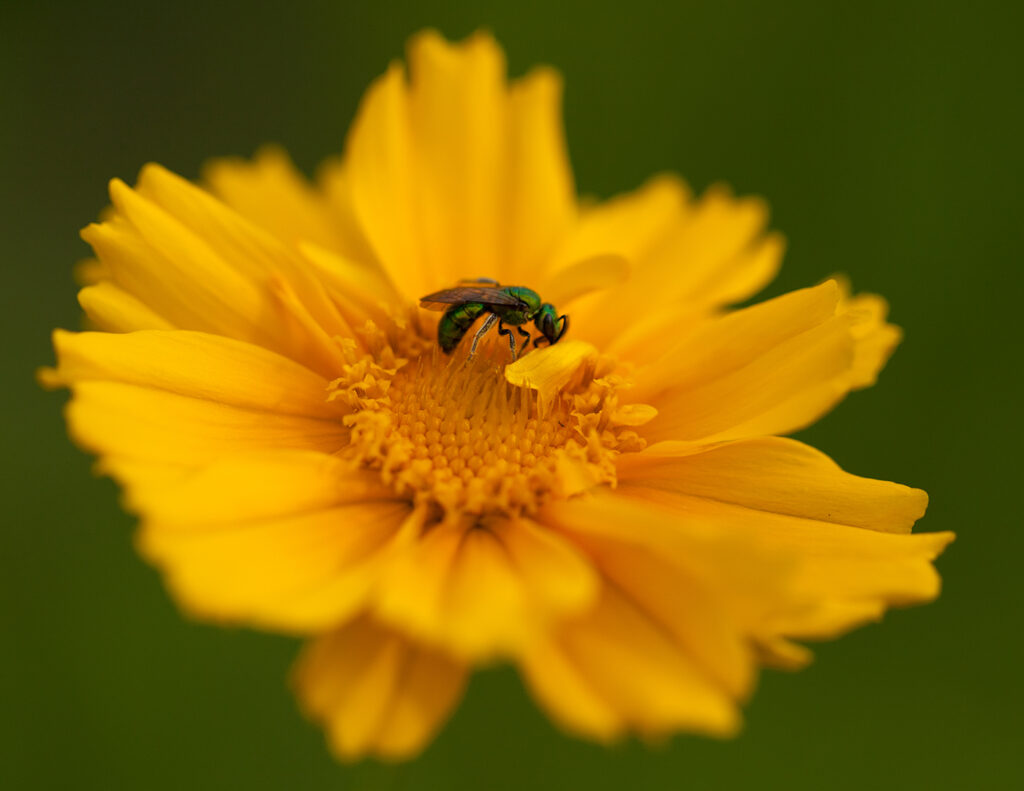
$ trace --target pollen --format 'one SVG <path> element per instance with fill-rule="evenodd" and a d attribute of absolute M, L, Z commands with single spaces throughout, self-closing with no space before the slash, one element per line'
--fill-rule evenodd
<path fill-rule="evenodd" d="M 359 354 L 354 344 L 346 348 L 346 374 L 333 382 L 329 398 L 344 400 L 353 410 L 344 420 L 351 430 L 349 445 L 339 453 L 362 467 L 379 470 L 384 482 L 402 496 L 434 506 L 446 516 L 500 514 L 513 516 L 534 513 L 547 499 L 567 497 L 598 484 L 615 484 L 615 456 L 644 446 L 638 435 L 615 418 L 619 414 L 617 391 L 625 381 L 592 365 L 550 401 L 541 402 L 536 391 L 510 384 L 503 374 L 508 348 L 490 344 L 472 362 L 463 354 L 444 355 L 433 343 L 415 343 L 404 337 L 399 344 L 410 357 L 400 357 L 372 326 L 363 335 L 378 339 L 368 345 L 377 351 Z"/>

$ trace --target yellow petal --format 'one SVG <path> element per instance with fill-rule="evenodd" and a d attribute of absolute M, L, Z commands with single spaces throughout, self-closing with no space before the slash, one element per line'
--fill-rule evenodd
<path fill-rule="evenodd" d="M 490 520 L 485 528 L 435 527 L 392 564 L 379 589 L 377 610 L 381 618 L 424 640 L 458 655 L 477 660 L 518 653 L 558 620 L 587 606 L 594 596 L 596 579 L 587 562 L 560 538 L 546 533 L 528 520 Z"/>
<path fill-rule="evenodd" d="M 654 419 L 657 415 L 657 411 L 654 407 L 644 404 L 629 404 L 620 407 L 613 412 L 610 417 L 610 424 L 616 426 L 639 426 L 644 425 Z"/>
<path fill-rule="evenodd" d="M 541 644 L 522 658 L 519 665 L 529 688 L 544 708 L 567 729 L 605 741 L 628 729 L 653 737 L 682 728 L 720 736 L 733 735 L 740 721 L 733 701 L 696 668 L 688 655 L 661 630 L 611 587 L 605 587 L 599 603 L 584 615 L 567 623 L 551 641 Z"/>
<path fill-rule="evenodd" d="M 564 138 L 561 111 L 562 84 L 560 76 L 550 68 L 539 68 L 512 84 L 510 93 L 508 162 L 509 169 L 508 199 L 510 203 L 505 223 L 505 260 L 501 271 L 495 272 L 506 282 L 532 283 L 538 280 L 552 251 L 571 228 L 577 213 L 575 189 Z M 543 297 L 557 305 L 569 300 L 563 295 L 549 296 L 557 290 L 544 288 Z"/>
<path fill-rule="evenodd" d="M 752 684 L 754 667 L 750 644 L 778 635 L 765 625 L 781 615 L 807 612 L 816 602 L 794 587 L 795 557 L 723 530 L 714 520 L 685 512 L 652 496 L 632 496 L 615 491 L 599 490 L 592 494 L 566 502 L 551 502 L 538 517 L 586 551 L 607 579 L 657 630 L 671 638 L 701 671 L 707 682 L 735 700 L 746 696 Z"/>
<path fill-rule="evenodd" d="M 217 258 L 197 239 L 182 229 L 174 227 L 172 218 L 162 216 L 168 227 L 165 236 L 179 240 L 177 244 L 151 246 L 134 227 L 121 218 L 87 227 L 81 234 L 112 273 L 114 283 L 176 327 L 206 331 L 241 339 L 269 342 L 265 330 L 256 323 L 255 316 L 273 313 L 266 308 L 255 284 Z M 116 181 L 111 186 L 112 193 L 122 196 L 130 192 L 126 186 Z"/>
<path fill-rule="evenodd" d="M 76 283 L 82 286 L 87 286 L 94 285 L 108 279 L 111 275 L 108 267 L 96 258 L 87 258 L 76 263 L 73 270 L 73 277 Z"/>
<path fill-rule="evenodd" d="M 707 442 L 728 440 L 732 438 L 787 433 L 805 427 L 834 405 L 844 393 L 841 389 L 822 386 L 835 381 L 850 366 L 853 350 L 847 324 L 839 317 L 782 343 L 740 370 L 687 389 L 679 388 L 651 401 L 660 413 L 644 430 L 644 436 L 651 440 L 672 439 Z M 804 397 L 810 393 L 816 397 L 810 402 Z"/>
<path fill-rule="evenodd" d="M 553 269 L 601 255 L 618 255 L 636 267 L 649 258 L 668 233 L 685 214 L 689 195 L 687 187 L 676 177 L 662 176 L 652 179 L 638 190 L 590 207 L 582 213 L 570 236 L 566 238 L 554 257 Z"/>
<path fill-rule="evenodd" d="M 123 334 L 97 333 L 71 333 L 57 329 L 52 336 L 59 360 L 58 367 L 47 376 L 49 385 L 71 385 L 78 382 L 103 381 L 119 382 L 246 409 L 303 417 L 341 420 L 344 411 L 337 403 L 327 401 L 327 380 L 293 361 L 260 347 L 220 336 L 188 331 L 141 331 Z"/>
<path fill-rule="evenodd" d="M 848 288 L 840 281 L 841 299 L 836 309 L 837 316 L 848 322 L 853 346 L 853 354 L 849 364 L 834 379 L 806 387 L 805 391 L 757 418 L 755 425 L 737 426 L 731 432 L 734 437 L 768 432 L 763 427 L 772 427 L 772 433 L 787 433 L 798 429 L 812 422 L 830 409 L 850 391 L 867 387 L 875 383 L 880 372 L 903 337 L 900 328 L 886 323 L 887 304 L 878 296 L 867 294 L 848 297 Z"/>
<path fill-rule="evenodd" d="M 621 258 L 628 262 L 631 271 L 645 262 L 684 212 L 689 196 L 686 186 L 677 178 L 665 175 L 652 179 L 638 190 L 589 207 L 581 211 L 578 220 L 553 254 L 548 269 L 556 273 L 578 262 L 605 256 Z M 576 302 L 571 317 L 573 335 L 604 346 L 629 325 L 626 318 L 618 313 L 620 309 L 628 310 L 636 305 L 611 307 L 612 297 L 606 292 L 598 292 Z M 640 314 L 634 309 L 630 320 L 647 313 L 647 308 Z M 619 294 L 624 290 L 620 286 L 612 293 Z"/>
<path fill-rule="evenodd" d="M 387 555 L 419 532 L 422 521 L 410 516 L 411 504 L 396 498 L 375 473 L 355 469 L 336 458 L 316 452 L 278 451 L 226 458 L 202 468 L 154 475 L 153 466 L 113 462 L 109 470 L 129 485 L 129 505 L 145 518 L 139 537 L 140 550 L 165 571 L 168 585 L 181 605 L 195 616 L 301 633 L 329 627 L 364 606 Z"/>
<path fill-rule="evenodd" d="M 367 307 L 376 308 L 379 302 L 396 303 L 397 293 L 373 255 L 360 229 L 349 198 L 349 184 L 342 165 L 334 161 L 323 168 L 320 176 L 321 190 L 314 189 L 296 169 L 284 151 L 275 147 L 265 147 L 250 161 L 227 159 L 216 160 L 208 164 L 204 173 L 213 193 L 256 226 L 271 232 L 281 241 L 300 250 L 313 250 L 306 257 L 335 303 L 354 310 L 360 325 Z"/>
<path fill-rule="evenodd" d="M 635 388 L 639 399 L 650 398 L 667 389 L 695 385 L 722 377 L 740 369 L 783 342 L 815 328 L 834 317 L 842 293 L 834 281 L 827 281 L 815 287 L 797 290 L 773 299 L 702 322 L 679 334 L 671 348 L 656 365 L 644 371 L 652 376 L 648 379 L 641 376 Z"/>
<path fill-rule="evenodd" d="M 670 177 L 659 177 L 638 191 L 596 207 L 584 215 L 555 258 L 560 263 L 600 254 L 621 254 L 632 264 L 629 281 L 582 305 L 575 305 L 573 319 L 579 335 L 601 347 L 609 347 L 612 341 L 642 318 L 669 315 L 677 319 L 690 313 L 703 314 L 724 304 L 740 301 L 763 287 L 777 271 L 783 248 L 781 236 L 763 233 L 768 210 L 762 201 L 752 198 L 735 199 L 724 187 L 714 187 L 697 201 L 691 201 L 684 184 Z"/>
<path fill-rule="evenodd" d="M 185 470 L 154 477 L 154 467 L 138 468 L 115 462 L 112 469 L 120 479 L 131 485 L 127 493 L 130 507 L 144 516 L 183 530 L 241 521 L 265 520 L 363 502 L 385 502 L 396 498 L 392 489 L 381 483 L 379 473 L 352 470 L 351 465 L 333 456 L 312 451 L 285 450 L 253 453 L 240 457 L 230 457 L 195 470 Z"/>
<path fill-rule="evenodd" d="M 629 274 L 629 266 L 625 258 L 617 255 L 600 255 L 574 263 L 555 272 L 544 280 L 540 292 L 544 300 L 558 306 L 563 306 L 582 296 L 592 292 L 613 287 L 625 281 Z"/>
<path fill-rule="evenodd" d="M 772 638 L 760 641 L 757 645 L 759 660 L 764 666 L 784 670 L 798 670 L 807 666 L 813 659 L 812 653 L 805 647 L 782 638 Z"/>
<path fill-rule="evenodd" d="M 328 508 L 266 519 L 234 520 L 217 524 L 174 524 L 157 515 L 145 521 L 138 538 L 139 550 L 164 571 L 168 586 L 181 606 L 194 616 L 304 634 L 332 627 L 364 607 L 384 562 L 397 542 L 403 542 L 399 529 L 410 519 L 411 507 L 407 502 L 392 500 L 349 503 Z M 278 509 L 288 508 L 292 492 L 281 488 Z"/>
<path fill-rule="evenodd" d="M 851 332 L 856 340 L 855 356 L 849 375 L 849 383 L 852 388 L 864 388 L 874 384 L 878 375 L 902 338 L 902 330 L 885 322 L 889 307 L 884 299 L 875 294 L 860 294 L 848 297 L 848 289 L 844 288 L 844 300 L 840 307 L 841 311 L 853 319 Z"/>
<path fill-rule="evenodd" d="M 840 292 L 832 282 L 798 292 L 708 322 L 692 330 L 673 347 L 659 363 L 649 365 L 637 374 L 637 386 L 630 397 L 657 407 L 660 415 L 644 428 L 644 436 L 653 441 L 670 439 L 709 442 L 741 437 L 785 433 L 805 426 L 834 404 L 849 390 L 843 378 L 854 360 L 855 341 L 850 330 L 852 322 L 848 316 L 835 314 Z"/>
<path fill-rule="evenodd" d="M 409 104 L 403 68 L 394 63 L 386 73 L 372 84 L 364 96 L 348 138 L 345 161 L 352 207 L 374 255 L 382 264 L 410 302 L 429 292 L 431 282 L 425 262 L 423 244 L 418 232 L 417 158 L 413 145 Z"/>
<path fill-rule="evenodd" d="M 792 601 L 804 607 L 782 608 L 762 622 L 780 634 L 795 636 L 831 636 L 877 616 L 886 606 L 922 603 L 937 596 L 940 582 L 931 562 L 954 537 L 949 533 L 905 535 L 913 521 L 922 514 L 928 498 L 923 492 L 894 484 L 851 476 L 843 472 L 825 456 L 790 440 L 772 438 L 727 444 L 696 455 L 681 456 L 645 454 L 620 459 L 618 496 L 638 502 L 655 503 L 674 510 L 687 530 L 697 524 L 773 557 L 789 557 L 793 562 Z"/>
<path fill-rule="evenodd" d="M 535 644 L 519 660 L 520 672 L 526 685 L 536 700 L 555 721 L 565 730 L 588 738 L 607 743 L 620 737 L 628 730 L 629 725 L 600 687 L 585 676 L 574 660 L 557 642 L 548 640 Z"/>
<path fill-rule="evenodd" d="M 141 493 L 158 492 L 175 486 L 181 483 L 183 479 L 195 473 L 197 468 L 193 465 L 183 463 L 143 460 L 120 456 L 103 456 L 95 462 L 93 469 L 96 475 L 109 475 L 125 487 L 122 496 L 125 507 L 130 510 L 141 510 L 135 501 Z"/>
<path fill-rule="evenodd" d="M 687 306 L 715 307 L 740 301 L 757 292 L 773 278 L 779 267 L 784 247 L 782 238 L 777 234 L 764 234 L 769 212 L 767 204 L 758 197 L 734 197 L 725 185 L 713 185 L 694 203 L 687 223 L 672 234 L 668 244 L 660 248 L 643 272 L 646 276 L 644 286 L 653 290 L 661 283 L 671 283 L 671 299 Z"/>
<path fill-rule="evenodd" d="M 830 409 L 851 390 L 872 384 L 900 338 L 899 329 L 884 323 L 885 303 L 870 294 L 848 299 L 844 286 L 832 280 L 813 288 L 800 290 L 717 318 L 680 325 L 671 344 L 662 337 L 653 345 L 657 352 L 639 355 L 642 362 L 631 397 L 658 407 L 660 415 L 643 433 L 651 441 L 678 439 L 707 442 L 762 435 L 790 433 L 808 425 Z M 638 341 L 635 334 L 615 348 L 620 350 Z M 658 330 L 663 336 L 672 330 L 666 325 Z"/>
<path fill-rule="evenodd" d="M 743 698 L 751 688 L 755 666 L 748 642 L 749 623 L 755 622 L 743 598 L 783 597 L 787 584 L 773 558 L 761 556 L 760 568 L 753 576 L 747 571 L 757 558 L 756 552 L 726 541 L 720 535 L 683 530 L 676 515 L 604 491 L 600 495 L 549 504 L 539 516 L 545 525 L 567 536 L 585 552 L 615 591 L 692 660 L 710 684 L 734 698 Z M 744 572 L 737 580 L 733 574 Z"/>
<path fill-rule="evenodd" d="M 204 190 L 160 166 L 151 164 L 144 167 L 140 174 L 137 192 L 172 215 L 179 222 L 202 239 L 217 256 L 259 284 L 275 278 L 285 281 L 317 324 L 327 336 L 351 336 L 351 330 L 327 297 L 322 286 L 292 250 L 281 244 L 263 229 L 253 225 Z M 147 227 L 136 218 L 132 220 L 146 236 Z M 291 346 L 292 357 L 302 352 L 302 345 Z"/>
<path fill-rule="evenodd" d="M 78 302 L 95 328 L 110 332 L 131 332 L 137 330 L 166 330 L 173 329 L 172 325 L 143 302 L 109 281 L 104 281 L 88 286 L 78 292 Z"/>
<path fill-rule="evenodd" d="M 506 83 L 504 54 L 491 36 L 480 32 L 459 43 L 450 43 L 430 30 L 411 39 L 408 51 L 410 80 L 396 64 L 367 92 L 352 130 L 343 166 L 330 168 L 328 179 L 332 203 L 352 207 L 376 256 L 409 301 L 464 278 L 483 276 L 533 286 L 556 245 L 570 231 L 576 212 L 574 189 L 561 129 L 559 79 L 551 70 L 537 70 L 518 82 Z"/>
<path fill-rule="evenodd" d="M 238 213 L 198 186 L 155 163 L 142 167 L 135 190 L 122 185 L 112 191 L 115 206 L 150 242 L 164 242 L 166 237 L 174 235 L 172 228 L 185 229 L 187 235 L 201 240 L 206 249 L 230 267 L 255 280 L 274 270 L 295 268 L 288 248 L 263 229 L 250 223 Z"/>
<path fill-rule="evenodd" d="M 308 241 L 330 249 L 340 249 L 343 244 L 326 202 L 312 187 L 295 167 L 285 151 L 277 146 L 267 146 L 259 150 L 251 161 L 231 158 L 213 160 L 204 167 L 203 176 L 213 194 L 256 226 L 269 232 L 286 244 Z"/>
<path fill-rule="evenodd" d="M 895 483 L 859 477 L 845 472 L 825 454 L 795 440 L 779 438 L 764 438 L 729 443 L 697 454 L 679 456 L 672 453 L 659 453 L 657 447 L 646 452 L 621 456 L 618 465 L 621 486 L 640 486 L 718 503 L 730 503 L 740 508 L 887 532 L 908 533 L 915 521 L 924 514 L 928 499 L 925 492 Z"/>
<path fill-rule="evenodd" d="M 505 368 L 505 379 L 513 385 L 537 390 L 542 404 L 547 404 L 569 383 L 581 368 L 597 359 L 597 350 L 586 342 L 575 340 L 568 340 L 531 352 Z"/>
<path fill-rule="evenodd" d="M 389 317 L 397 315 L 402 306 L 402 299 L 399 291 L 379 268 L 362 264 L 311 244 L 300 244 L 300 251 L 332 299 L 353 326 L 361 326 L 368 317 L 384 327 Z"/>
<path fill-rule="evenodd" d="M 92 452 L 137 460 L 194 467 L 202 466 L 224 456 L 275 449 L 301 449 L 332 453 L 347 444 L 348 432 L 340 421 L 271 413 L 227 405 L 119 382 L 83 381 L 72 385 L 73 397 L 66 410 L 71 433 L 79 444 Z"/>
<path fill-rule="evenodd" d="M 424 248 L 424 264 L 438 285 L 453 283 L 462 277 L 495 273 L 503 253 L 501 248 L 504 201 L 502 190 L 507 159 L 507 111 L 504 53 L 490 35 L 478 33 L 457 44 L 450 44 L 434 31 L 428 31 L 414 36 L 407 47 L 410 71 L 409 108 L 417 155 L 416 169 L 420 180 L 419 220 Z"/>
<path fill-rule="evenodd" d="M 497 535 L 513 567 L 523 582 L 524 586 L 541 605 L 559 614 L 577 612 L 589 605 L 596 595 L 597 578 L 586 559 L 562 539 L 527 519 L 494 521 L 488 526 Z"/>
<path fill-rule="evenodd" d="M 792 530 L 792 526 L 779 524 L 770 533 L 772 546 L 805 552 L 808 559 L 800 578 L 800 584 L 817 595 L 845 602 L 878 601 L 894 606 L 906 606 L 926 603 L 937 597 L 940 591 L 940 579 L 931 562 L 955 539 L 950 532 L 897 535 L 839 528 L 810 542 Z M 786 619 L 791 625 L 787 634 L 810 636 L 831 636 L 846 629 L 845 612 L 831 614 L 842 618 L 836 623 L 811 618 L 806 626 L 797 617 Z M 862 613 L 854 613 L 859 620 Z"/>
<path fill-rule="evenodd" d="M 321 723 L 327 731 L 330 746 L 339 758 L 347 761 L 370 755 L 392 760 L 411 757 L 420 751 L 439 729 L 462 695 L 466 677 L 465 667 L 445 655 L 418 645 L 367 618 L 361 618 L 310 643 L 304 650 L 293 672 L 293 686 L 307 716 Z"/>
<path fill-rule="evenodd" d="M 387 271 L 375 254 L 367 238 L 356 212 L 352 195 L 352 182 L 346 160 L 339 155 L 328 159 L 317 168 L 316 181 L 330 217 L 332 228 L 340 241 L 335 249 L 330 247 L 341 256 L 350 260 L 359 262 L 373 268 L 383 276 L 387 277 Z"/>
<path fill-rule="evenodd" d="M 352 335 L 350 328 L 317 281 L 292 252 L 198 188 L 156 166 L 147 166 L 141 174 L 139 192 L 115 180 L 110 187 L 117 212 L 111 220 L 85 229 L 82 233 L 109 271 L 112 282 L 175 327 L 208 332 L 254 343 L 298 360 L 326 374 L 336 372 L 340 356 L 331 337 Z M 285 292 L 293 298 L 291 302 L 282 298 Z"/>

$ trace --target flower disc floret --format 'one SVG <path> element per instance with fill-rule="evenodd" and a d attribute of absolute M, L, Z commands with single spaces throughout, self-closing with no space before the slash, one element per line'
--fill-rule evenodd
<path fill-rule="evenodd" d="M 329 398 L 338 400 L 354 409 L 344 420 L 351 429 L 351 443 L 339 453 L 365 469 L 379 470 L 383 481 L 419 504 L 435 505 L 446 516 L 499 514 L 506 516 L 533 515 L 550 497 L 565 497 L 590 486 L 615 483 L 615 457 L 619 452 L 641 450 L 645 444 L 632 427 L 615 421 L 619 392 L 627 380 L 613 374 L 614 361 L 584 361 L 552 400 L 545 400 L 537 389 L 510 384 L 504 373 L 509 354 L 506 346 L 488 343 L 472 361 L 462 354 L 443 356 L 433 343 L 412 344 L 414 359 L 398 358 L 384 339 L 387 335 L 372 325 L 363 333 L 379 338 L 378 353 L 356 358 L 354 344 L 346 347 L 351 361 L 344 376 L 331 382 Z"/>

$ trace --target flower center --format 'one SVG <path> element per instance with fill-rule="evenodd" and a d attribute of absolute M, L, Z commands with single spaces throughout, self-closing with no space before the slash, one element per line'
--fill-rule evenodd
<path fill-rule="evenodd" d="M 500 513 L 507 515 L 532 514 L 550 497 L 567 497 L 598 484 L 615 483 L 614 458 L 618 453 L 642 449 L 644 442 L 628 427 L 637 421 L 619 420 L 617 391 L 625 381 L 614 374 L 611 361 L 586 364 L 556 396 L 542 402 L 536 390 L 511 385 L 504 376 L 504 366 L 510 359 L 507 345 L 482 344 L 475 360 L 467 360 L 462 348 L 447 357 L 432 342 L 406 336 L 397 343 L 407 356 L 399 357 L 376 328 L 368 327 L 367 332 L 377 338 L 370 353 L 358 354 L 354 343 L 344 349 L 349 363 L 343 376 L 331 384 L 330 398 L 344 400 L 353 410 L 345 419 L 351 430 L 350 443 L 340 453 L 367 468 L 380 470 L 383 480 L 401 495 L 436 506 L 447 515 Z"/>

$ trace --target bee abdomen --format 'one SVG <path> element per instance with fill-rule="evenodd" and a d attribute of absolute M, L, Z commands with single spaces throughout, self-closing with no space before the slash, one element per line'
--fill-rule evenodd
<path fill-rule="evenodd" d="M 464 303 L 462 304 L 454 305 L 444 313 L 438 325 L 438 342 L 444 353 L 450 353 L 458 344 L 475 321 L 485 310 L 483 303 Z"/>

